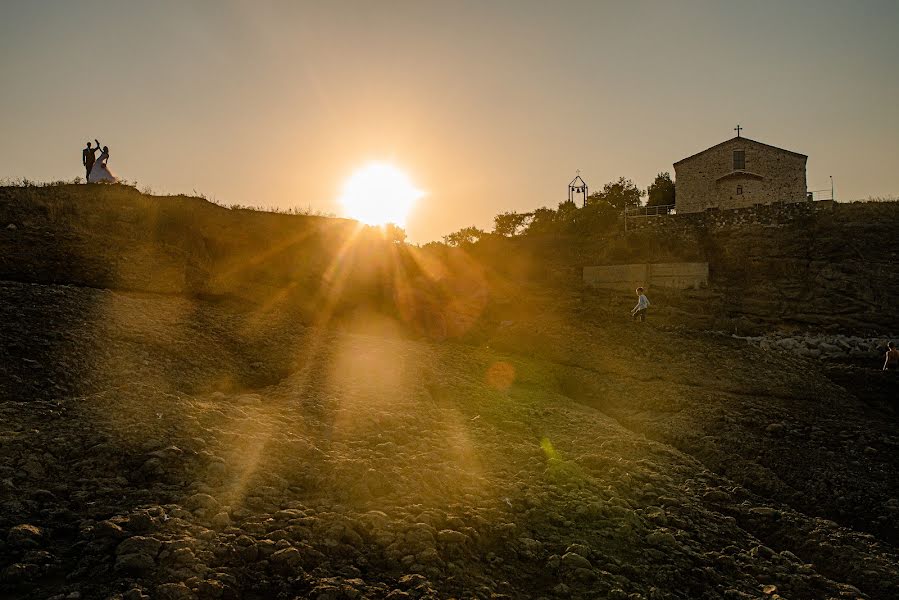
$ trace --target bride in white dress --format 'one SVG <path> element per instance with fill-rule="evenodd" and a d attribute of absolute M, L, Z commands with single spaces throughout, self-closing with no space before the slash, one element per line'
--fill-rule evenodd
<path fill-rule="evenodd" d="M 114 183 L 118 182 L 118 178 L 108 169 L 107 162 L 109 158 L 108 146 L 104 146 L 100 155 L 94 163 L 88 177 L 88 182 L 93 183 L 98 183 L 103 182 L 110 183 Z"/>

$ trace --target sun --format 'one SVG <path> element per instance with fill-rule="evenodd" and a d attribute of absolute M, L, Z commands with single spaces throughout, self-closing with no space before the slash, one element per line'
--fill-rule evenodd
<path fill-rule="evenodd" d="M 347 216 L 368 225 L 381 225 L 392 223 L 404 227 L 408 214 L 418 199 L 426 195 L 421 190 L 417 189 L 405 172 L 390 163 L 369 163 L 356 171 L 345 181 L 339 201 Z"/>

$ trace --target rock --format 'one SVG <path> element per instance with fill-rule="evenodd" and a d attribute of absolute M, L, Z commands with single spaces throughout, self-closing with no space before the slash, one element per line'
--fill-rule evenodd
<path fill-rule="evenodd" d="M 676 539 L 670 532 L 664 531 L 653 531 L 646 536 L 645 540 L 647 544 L 654 546 L 661 546 L 665 545 L 669 546 L 673 546 L 677 544 Z"/>
<path fill-rule="evenodd" d="M 133 536 L 121 542 L 116 549 L 116 555 L 139 554 L 146 555 L 155 558 L 159 551 L 161 546 L 161 542 L 155 538 L 140 536 Z"/>
<path fill-rule="evenodd" d="M 53 561 L 53 557 L 49 552 L 42 550 L 29 550 L 24 555 L 22 559 L 23 562 L 31 564 L 44 565 L 51 563 Z"/>
<path fill-rule="evenodd" d="M 152 556 L 144 554 L 125 554 L 117 557 L 115 565 L 115 570 L 128 574 L 139 575 L 151 572 L 156 568 L 155 560 Z"/>
<path fill-rule="evenodd" d="M 15 549 L 25 549 L 39 547 L 43 539 L 43 533 L 42 529 L 36 526 L 28 524 L 22 524 L 11 528 L 7 536 L 7 544 Z"/>
<path fill-rule="evenodd" d="M 530 559 L 539 559 L 543 554 L 543 544 L 540 542 L 531 538 L 523 537 L 518 539 L 519 545 L 518 552 L 520 556 Z"/>
<path fill-rule="evenodd" d="M 566 552 L 561 558 L 561 566 L 571 569 L 581 568 L 584 569 L 592 569 L 592 565 L 589 560 L 579 554 L 572 552 Z"/>
<path fill-rule="evenodd" d="M 575 543 L 569 545 L 566 549 L 566 553 L 574 553 L 589 559 L 590 553 L 590 549 L 586 546 L 582 544 Z"/>
<path fill-rule="evenodd" d="M 141 473 L 145 476 L 154 477 L 164 474 L 165 470 L 163 462 L 160 458 L 154 457 L 145 461 L 140 468 Z"/>
<path fill-rule="evenodd" d="M 198 586 L 198 591 L 199 597 L 205 600 L 208 599 L 213 599 L 220 598 L 224 591 L 224 586 L 220 581 L 214 580 L 207 580 L 199 582 Z"/>
<path fill-rule="evenodd" d="M 14 231 L 18 229 L 18 227 L 13 223 L 9 223 L 6 227 L 7 230 Z"/>
<path fill-rule="evenodd" d="M 132 532 L 139 533 L 145 532 L 151 528 L 153 524 L 153 519 L 147 512 L 137 512 L 130 515 L 124 526 Z"/>
<path fill-rule="evenodd" d="M 774 437 L 779 437 L 783 435 L 785 427 L 782 423 L 771 423 L 766 427 L 765 432 Z"/>
<path fill-rule="evenodd" d="M 710 502 L 714 502 L 718 503 L 730 501 L 731 498 L 729 494 L 721 490 L 714 489 L 707 492 L 703 495 L 703 500 Z"/>
<path fill-rule="evenodd" d="M 434 544 L 434 539 L 433 528 L 424 523 L 416 523 L 409 528 L 406 532 L 406 541 L 412 544 Z"/>
<path fill-rule="evenodd" d="M 176 548 L 171 555 L 171 560 L 177 565 L 183 566 L 193 564 L 196 559 L 194 552 L 191 548 L 184 547 L 180 548 Z"/>
<path fill-rule="evenodd" d="M 769 559 L 775 555 L 775 552 L 770 548 L 766 546 L 762 545 L 758 545 L 750 550 L 750 556 L 754 557 L 761 557 L 765 559 Z"/>
<path fill-rule="evenodd" d="M 91 530 L 91 534 L 94 539 L 122 539 L 128 535 L 119 525 L 111 521 L 107 520 L 99 523 Z"/>
<path fill-rule="evenodd" d="M 777 510 L 770 507 L 766 507 L 754 507 L 749 510 L 750 514 L 759 516 L 768 519 L 777 520 L 781 518 L 781 512 Z"/>
<path fill-rule="evenodd" d="M 192 510 L 203 509 L 210 511 L 217 511 L 219 507 L 219 502 L 209 494 L 199 493 L 191 496 L 184 501 L 185 506 Z"/>
<path fill-rule="evenodd" d="M 398 584 L 404 589 L 410 589 L 428 583 L 427 578 L 419 574 L 411 574 L 402 576 L 398 581 Z"/>
<path fill-rule="evenodd" d="M 38 565 L 23 563 L 13 563 L 6 567 L 0 574 L 0 581 L 11 583 L 23 582 L 36 577 L 39 573 L 40 569 Z"/>
<path fill-rule="evenodd" d="M 437 532 L 437 539 L 440 543 L 449 544 L 462 544 L 469 538 L 464 534 L 455 530 L 445 529 Z"/>
<path fill-rule="evenodd" d="M 219 530 L 225 529 L 231 525 L 231 521 L 230 517 L 227 512 L 218 512 L 210 521 L 211 526 L 216 529 Z"/>
<path fill-rule="evenodd" d="M 278 572 L 285 575 L 293 574 L 297 571 L 301 569 L 302 556 L 298 549 L 293 547 L 289 547 L 277 551 L 271 554 L 270 558 L 270 562 L 273 568 Z"/>
<path fill-rule="evenodd" d="M 42 479 L 47 476 L 45 469 L 39 461 L 32 457 L 27 460 L 23 465 L 22 468 L 30 479 Z"/>
<path fill-rule="evenodd" d="M 432 547 L 429 547 L 419 553 L 416 557 L 419 562 L 426 565 L 442 565 L 442 561 L 436 549 Z"/>
<path fill-rule="evenodd" d="M 196 596 L 187 586 L 182 583 L 166 583 L 156 587 L 156 598 L 159 600 L 196 600 Z"/>

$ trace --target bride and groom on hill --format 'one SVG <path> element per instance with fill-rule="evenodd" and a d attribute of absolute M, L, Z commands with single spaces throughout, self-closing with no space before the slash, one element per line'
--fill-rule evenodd
<path fill-rule="evenodd" d="M 103 146 L 101 150 L 99 141 L 95 138 L 96 146 L 92 148 L 89 141 L 82 153 L 83 165 L 86 170 L 86 183 L 98 183 L 103 182 L 116 183 L 118 180 L 107 167 L 107 162 L 109 158 L 109 151 L 107 146 Z M 99 151 L 101 152 L 98 158 L 95 153 Z"/>

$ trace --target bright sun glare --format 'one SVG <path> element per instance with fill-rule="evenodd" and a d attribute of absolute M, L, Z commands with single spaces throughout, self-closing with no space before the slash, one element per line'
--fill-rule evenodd
<path fill-rule="evenodd" d="M 416 188 L 406 173 L 391 164 L 383 163 L 371 163 L 355 171 L 345 183 L 339 200 L 347 216 L 369 225 L 382 225 L 390 222 L 404 227 L 409 212 L 417 200 L 425 194 Z"/>

